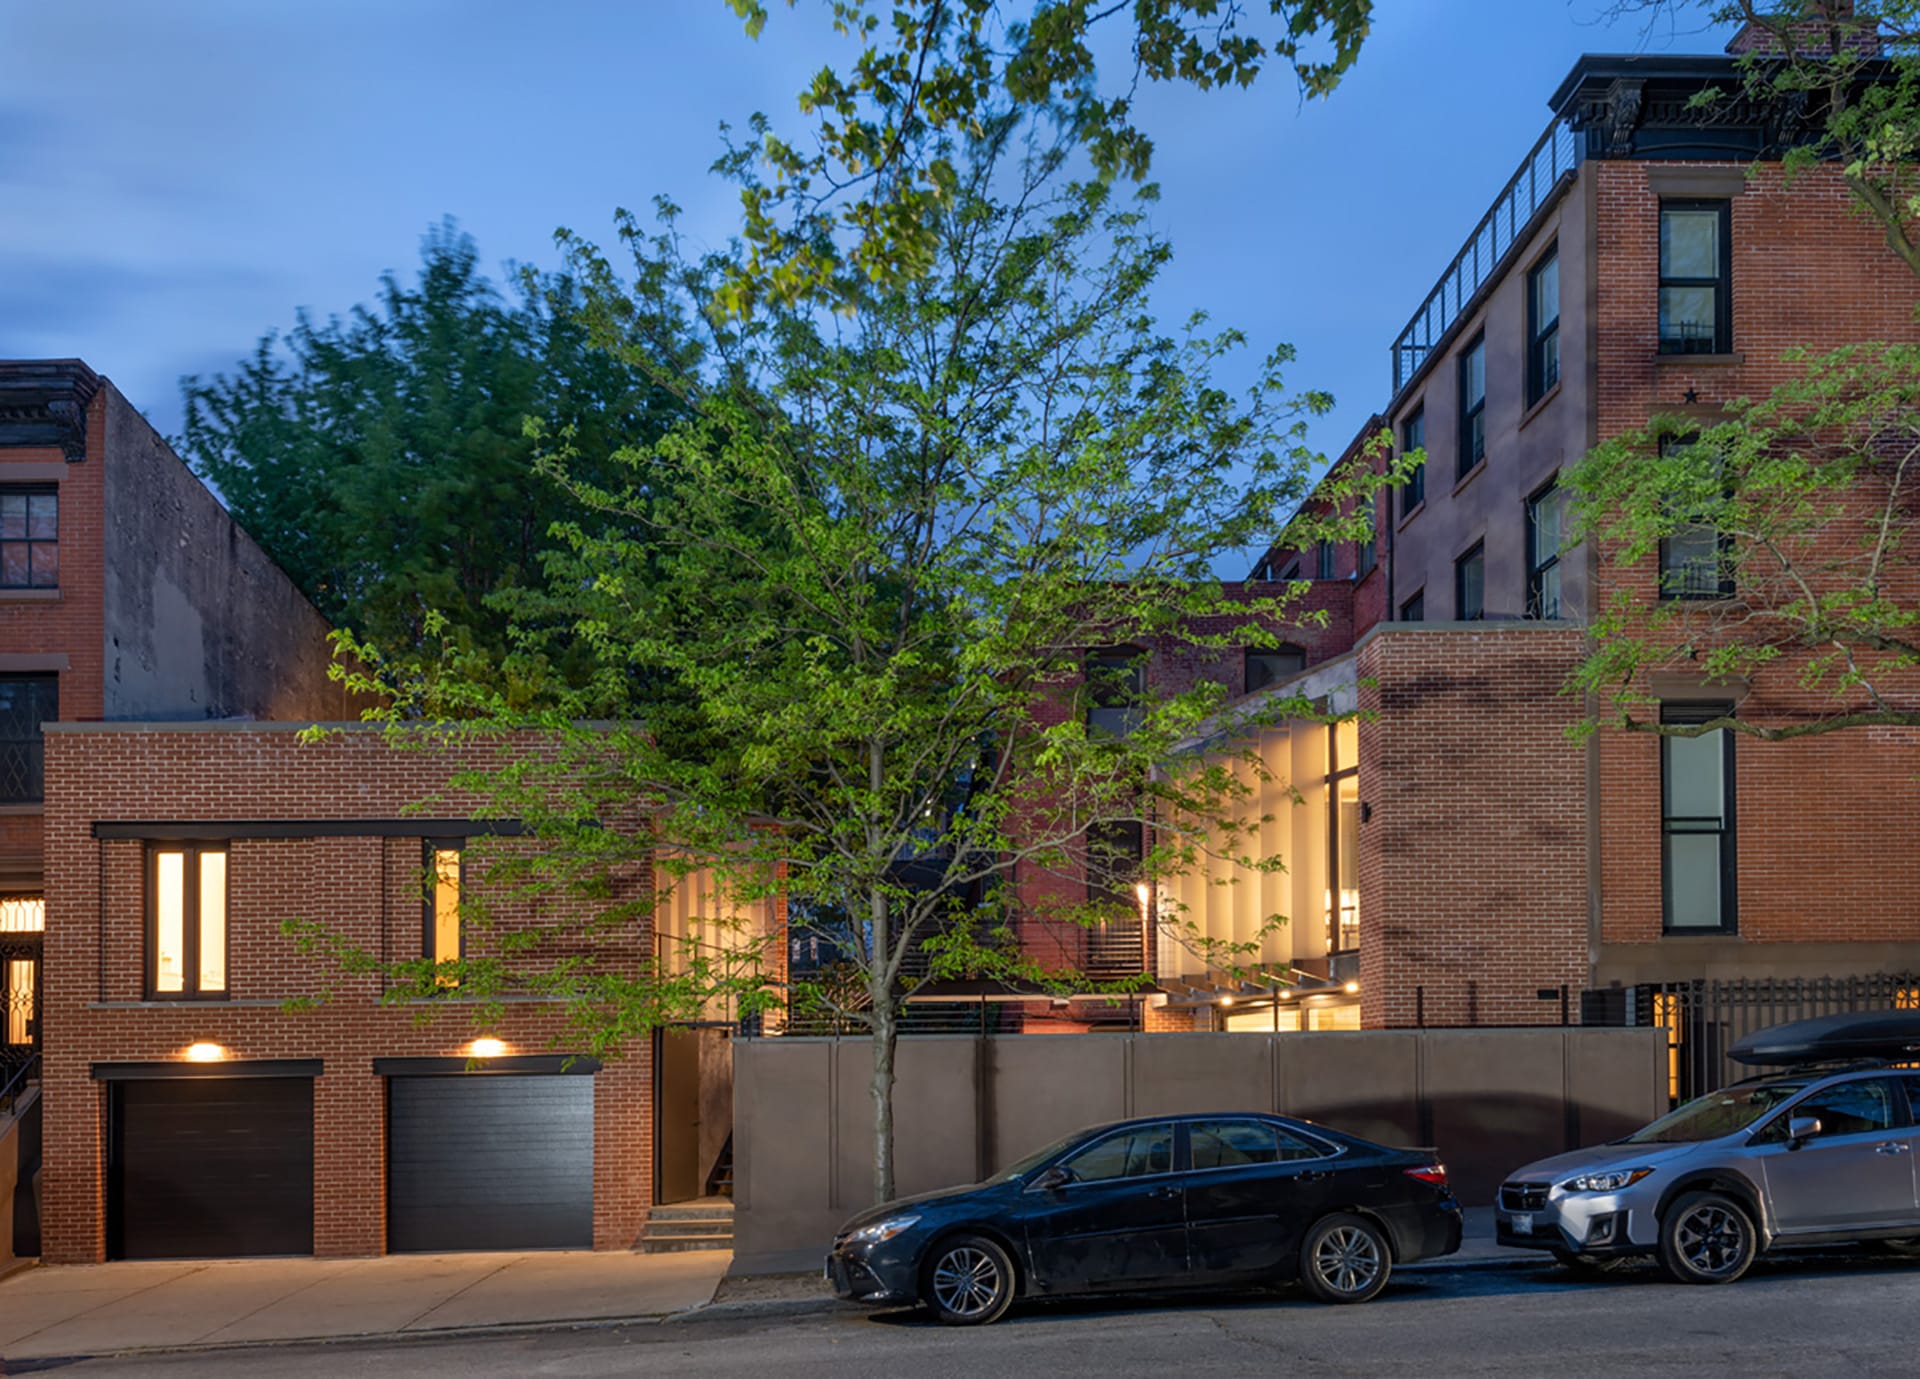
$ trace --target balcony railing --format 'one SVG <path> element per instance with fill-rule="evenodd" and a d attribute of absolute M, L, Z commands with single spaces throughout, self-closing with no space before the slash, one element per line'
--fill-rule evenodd
<path fill-rule="evenodd" d="M 1562 178 L 1571 176 L 1579 163 L 1581 142 L 1566 123 L 1556 120 L 1543 134 L 1393 345 L 1393 391 L 1395 399 L 1416 375 L 1432 349 L 1461 316 L 1480 288 L 1494 277 L 1516 244 L 1524 238 L 1536 213 L 1549 200 Z"/>

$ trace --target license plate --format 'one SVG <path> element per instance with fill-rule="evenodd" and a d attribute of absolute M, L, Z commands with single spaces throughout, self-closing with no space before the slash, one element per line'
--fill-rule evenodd
<path fill-rule="evenodd" d="M 1514 1213 L 1511 1218 L 1511 1227 L 1514 1233 L 1522 1235 L 1532 1235 L 1534 1226 L 1534 1213 Z"/>

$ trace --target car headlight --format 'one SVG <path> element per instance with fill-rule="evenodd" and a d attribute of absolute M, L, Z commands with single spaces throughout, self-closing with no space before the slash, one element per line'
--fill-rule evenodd
<path fill-rule="evenodd" d="M 914 1225 L 920 1218 L 914 1215 L 888 1217 L 861 1227 L 848 1234 L 847 1241 L 851 1244 L 878 1244 L 892 1239 Z"/>
<path fill-rule="evenodd" d="M 1563 1185 L 1569 1192 L 1587 1192 L 1602 1193 L 1619 1191 L 1641 1180 L 1652 1172 L 1651 1168 L 1641 1167 L 1628 1169 L 1607 1171 L 1582 1175 L 1569 1180 Z"/>

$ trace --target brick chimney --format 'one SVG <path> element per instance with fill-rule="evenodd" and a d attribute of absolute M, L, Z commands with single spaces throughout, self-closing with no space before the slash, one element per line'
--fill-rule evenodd
<path fill-rule="evenodd" d="M 1839 44 L 1841 51 L 1860 57 L 1878 57 L 1882 47 L 1875 21 L 1854 18 L 1854 0 L 1813 0 L 1809 8 L 1816 17 L 1793 21 L 1790 30 L 1794 51 L 1802 55 L 1824 55 L 1830 50 L 1832 25 L 1840 27 Z M 1735 56 L 1783 52 L 1783 45 L 1776 29 L 1767 23 L 1748 19 L 1727 44 L 1726 51 Z"/>

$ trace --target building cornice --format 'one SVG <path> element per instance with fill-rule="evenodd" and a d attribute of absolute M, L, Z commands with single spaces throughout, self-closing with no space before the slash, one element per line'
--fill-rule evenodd
<path fill-rule="evenodd" d="M 0 360 L 0 447 L 59 447 L 68 463 L 83 462 L 87 457 L 87 409 L 103 381 L 87 365 L 76 359 L 60 360 Z"/>

